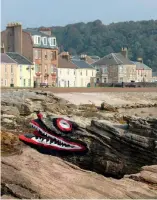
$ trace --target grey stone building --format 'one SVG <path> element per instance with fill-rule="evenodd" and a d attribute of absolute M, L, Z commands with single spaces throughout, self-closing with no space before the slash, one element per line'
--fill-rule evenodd
<path fill-rule="evenodd" d="M 92 65 L 96 68 L 97 72 L 96 79 L 97 79 L 97 83 L 118 83 L 127 82 L 136 81 L 136 64 L 129 60 L 128 57 L 127 48 L 122 48 L 122 51 L 119 53 L 112 53 L 108 55 L 93 63 Z"/>

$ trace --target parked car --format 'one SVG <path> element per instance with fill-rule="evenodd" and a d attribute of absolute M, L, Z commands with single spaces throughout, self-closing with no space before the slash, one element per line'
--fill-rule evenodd
<path fill-rule="evenodd" d="M 130 83 L 125 83 L 125 87 L 132 87 L 136 88 L 136 84 L 135 81 L 131 81 Z"/>
<path fill-rule="evenodd" d="M 40 87 L 49 87 L 48 84 L 49 83 L 40 83 Z"/>

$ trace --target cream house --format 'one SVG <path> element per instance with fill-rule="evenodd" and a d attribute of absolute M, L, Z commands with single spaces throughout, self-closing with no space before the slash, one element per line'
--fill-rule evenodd
<path fill-rule="evenodd" d="M 91 77 L 95 77 L 96 73 L 96 70 L 90 65 L 84 61 L 83 60 L 75 59 L 70 58 L 70 56 L 68 52 L 64 52 L 58 56 L 58 62 L 57 79 L 58 87 L 86 87 L 90 86 L 90 81 Z"/>
<path fill-rule="evenodd" d="M 86 87 L 90 86 L 90 82 L 91 78 L 96 76 L 96 69 L 94 67 L 82 60 L 80 60 L 72 59 L 71 62 L 76 65 L 77 69 L 76 70 L 76 87 Z"/>
<path fill-rule="evenodd" d="M 8 53 L 1 53 L 1 86 L 4 87 L 33 87 L 34 83 L 35 72 L 33 63 L 31 63 L 28 59 L 17 53 L 10 52 Z"/>
<path fill-rule="evenodd" d="M 152 80 L 152 69 L 143 63 L 141 62 L 134 62 L 134 63 L 136 66 L 136 82 L 151 82 Z"/>

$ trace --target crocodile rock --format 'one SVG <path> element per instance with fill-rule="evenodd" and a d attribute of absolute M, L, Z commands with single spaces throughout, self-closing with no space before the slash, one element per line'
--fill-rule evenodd
<path fill-rule="evenodd" d="M 92 120 L 90 126 L 86 127 L 86 129 L 79 127 L 75 122 L 61 118 L 50 116 L 43 117 L 39 112 L 38 114 L 38 118 L 31 121 L 31 125 L 36 129 L 33 133 L 28 133 L 20 135 L 20 140 L 35 148 L 40 152 L 45 154 L 49 154 L 60 157 L 65 160 L 77 165 L 82 168 L 100 173 L 106 176 L 110 176 L 120 178 L 125 174 L 135 173 L 139 171 L 142 166 L 147 165 L 152 165 L 157 163 L 157 119 L 126 118 L 127 123 L 124 125 L 116 124 L 103 120 Z"/>

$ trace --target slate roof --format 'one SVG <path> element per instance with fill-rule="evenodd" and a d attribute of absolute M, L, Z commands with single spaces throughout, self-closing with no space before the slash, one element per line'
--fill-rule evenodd
<path fill-rule="evenodd" d="M 96 61 L 100 60 L 100 57 L 98 56 L 89 56 L 92 60 Z"/>
<path fill-rule="evenodd" d="M 23 31 L 31 34 L 32 36 L 37 35 L 43 37 L 47 37 L 47 38 L 51 37 L 55 37 L 52 33 L 51 36 L 47 36 L 49 35 L 42 33 L 44 32 L 41 32 L 37 29 L 23 29 Z M 50 48 L 52 49 L 57 48 L 57 45 L 56 43 L 56 46 L 50 46 L 49 42 L 47 40 L 47 45 L 44 45 L 42 40 L 41 39 L 41 44 L 33 44 L 34 47 L 47 48 L 47 49 Z M 55 42 L 57 43 L 57 41 Z"/>
<path fill-rule="evenodd" d="M 75 64 L 78 68 L 82 68 L 83 70 L 83 68 L 88 69 L 94 69 L 94 67 L 82 60 L 78 60 L 72 59 L 71 62 Z"/>
<path fill-rule="evenodd" d="M 73 63 L 70 61 L 72 60 L 67 60 L 66 58 L 62 58 L 62 55 L 59 55 L 58 58 L 58 68 L 66 68 L 75 69 L 78 67 Z"/>
<path fill-rule="evenodd" d="M 9 57 L 6 53 L 1 53 L 1 63 L 12 64 L 17 64 L 14 60 Z"/>
<path fill-rule="evenodd" d="M 133 65 L 134 63 L 129 60 L 130 59 L 124 57 L 121 53 L 112 53 L 110 54 L 106 56 L 105 56 L 99 60 L 95 62 L 92 64 L 93 66 L 100 65 L 110 65 L 108 66 L 117 65 Z"/>
<path fill-rule="evenodd" d="M 25 65 L 33 65 L 33 63 L 23 56 L 17 53 L 13 52 L 7 52 L 6 54 L 13 60 L 18 64 Z"/>
<path fill-rule="evenodd" d="M 96 60 L 92 58 L 92 57 L 87 55 L 86 58 L 85 62 L 89 64 L 91 64 L 98 60 L 97 58 Z M 80 56 L 76 55 L 78 56 L 72 56 L 72 59 L 78 60 L 82 60 L 80 58 Z M 98 58 L 99 58 L 99 57 L 98 56 Z"/>
<path fill-rule="evenodd" d="M 141 69 L 150 70 L 152 69 L 143 63 L 139 62 L 132 62 L 136 65 L 136 69 Z"/>

